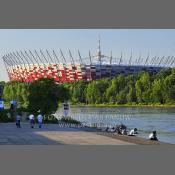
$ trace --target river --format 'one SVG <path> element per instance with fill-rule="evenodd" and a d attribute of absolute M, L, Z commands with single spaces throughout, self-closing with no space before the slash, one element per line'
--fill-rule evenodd
<path fill-rule="evenodd" d="M 127 125 L 128 129 L 129 130 L 136 127 L 139 131 L 139 137 L 148 138 L 149 133 L 154 130 L 156 130 L 158 135 L 158 140 L 162 141 L 175 144 L 175 108 L 171 108 L 151 107 L 88 107 L 84 106 L 86 107 L 71 107 L 70 112 L 69 112 L 72 117 L 82 122 L 87 122 L 85 123 L 92 124 L 96 123 L 100 126 L 106 127 L 107 126 L 112 126 L 123 123 L 123 124 Z"/>

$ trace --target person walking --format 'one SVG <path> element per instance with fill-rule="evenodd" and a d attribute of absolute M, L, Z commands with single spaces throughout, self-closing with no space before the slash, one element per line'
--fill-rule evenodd
<path fill-rule="evenodd" d="M 40 113 L 37 117 L 39 128 L 41 128 L 42 127 L 43 117 Z"/>
<path fill-rule="evenodd" d="M 21 128 L 21 123 L 20 125 L 21 120 L 21 116 L 19 112 L 16 117 L 16 124 L 17 128 Z"/>
<path fill-rule="evenodd" d="M 29 117 L 31 128 L 34 128 L 35 121 L 34 120 L 34 115 L 32 114 L 30 114 Z"/>

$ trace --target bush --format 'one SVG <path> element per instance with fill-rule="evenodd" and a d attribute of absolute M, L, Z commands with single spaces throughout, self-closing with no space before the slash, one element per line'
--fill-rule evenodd
<path fill-rule="evenodd" d="M 65 123 L 72 124 L 78 124 L 78 125 L 82 123 L 70 117 L 62 117 L 60 121 Z"/>
<path fill-rule="evenodd" d="M 49 124 L 57 124 L 58 123 L 58 119 L 53 116 L 54 115 L 50 115 L 48 116 L 44 116 L 43 121 L 44 123 Z"/>
<path fill-rule="evenodd" d="M 14 118 L 13 118 L 11 113 L 9 109 L 0 109 L 0 121 L 1 123 L 14 122 Z"/>

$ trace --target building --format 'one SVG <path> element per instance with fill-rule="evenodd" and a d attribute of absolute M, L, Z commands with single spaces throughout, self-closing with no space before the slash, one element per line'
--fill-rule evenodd
<path fill-rule="evenodd" d="M 132 56 L 127 60 L 123 59 L 122 53 L 120 58 L 114 58 L 112 55 L 112 51 L 110 56 L 104 56 L 101 52 L 100 38 L 98 44 L 98 51 L 96 55 L 91 55 L 90 50 L 87 58 L 82 58 L 78 50 L 78 59 L 74 59 L 70 50 L 69 51 L 69 58 L 65 58 L 63 53 L 60 49 L 60 56 L 58 56 L 54 50 L 50 52 L 47 49 L 44 53 L 42 50 L 38 51 L 22 51 L 10 53 L 3 56 L 3 59 L 10 81 L 16 81 L 31 82 L 40 78 L 54 78 L 58 82 L 71 82 L 79 80 L 89 81 L 99 79 L 106 77 L 113 77 L 120 74 L 125 75 L 137 73 L 141 71 L 146 71 L 155 73 L 159 71 L 163 68 L 174 67 L 175 61 L 174 56 L 170 56 L 166 57 L 165 56 L 159 57 L 148 57 L 144 59 L 140 57 L 137 59 L 133 59 Z"/>

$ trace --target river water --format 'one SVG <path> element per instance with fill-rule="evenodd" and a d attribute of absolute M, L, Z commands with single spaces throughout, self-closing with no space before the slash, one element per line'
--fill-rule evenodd
<path fill-rule="evenodd" d="M 158 135 L 158 140 L 162 141 L 175 144 L 175 108 L 143 107 L 71 107 L 70 112 L 69 112 L 72 117 L 82 122 L 93 125 L 94 123 L 102 127 L 111 126 L 111 127 L 122 123 L 128 126 L 128 130 L 135 128 L 138 128 L 139 132 L 139 137 L 148 138 L 149 133 L 154 130 L 156 130 Z"/>

